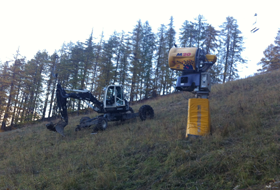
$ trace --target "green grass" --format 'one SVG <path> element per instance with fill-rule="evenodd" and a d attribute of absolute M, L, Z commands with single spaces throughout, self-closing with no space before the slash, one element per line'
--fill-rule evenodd
<path fill-rule="evenodd" d="M 232 189 L 238 185 L 240 189 L 262 189 L 271 182 L 280 180 L 280 92 L 280 72 L 275 72 L 268 74 L 249 78 L 213 86 L 210 98 L 211 122 L 213 130 L 213 135 L 199 138 L 185 138 L 187 119 L 187 101 L 181 93 L 163 96 L 142 103 L 151 105 L 155 112 L 155 118 L 143 122 L 138 119 L 123 123 L 115 122 L 110 122 L 107 130 L 96 135 L 90 135 L 91 129 L 75 132 L 74 130 L 81 117 L 72 117 L 65 131 L 66 137 L 62 137 L 58 134 L 47 130 L 44 123 L 29 126 L 9 132 L 0 133 L 0 189 Z M 135 112 L 139 109 L 142 104 L 137 104 L 132 106 Z M 183 94 L 188 97 L 193 97 L 191 93 Z"/>

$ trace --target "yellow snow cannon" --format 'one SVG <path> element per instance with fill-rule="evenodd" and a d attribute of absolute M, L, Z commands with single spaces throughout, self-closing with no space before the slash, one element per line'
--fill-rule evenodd
<path fill-rule="evenodd" d="M 197 72 L 205 72 L 215 63 L 217 59 L 216 55 L 213 55 L 207 54 L 201 49 L 195 47 L 179 48 L 170 48 L 168 60 L 169 66 L 172 70 L 174 70 L 183 71 L 188 73 Z"/>
<path fill-rule="evenodd" d="M 215 55 L 206 54 L 202 49 L 194 47 L 180 48 L 175 47 L 170 49 L 169 53 L 168 62 L 170 69 L 175 70 L 182 71 L 182 75 L 177 78 L 176 86 L 176 90 L 193 92 L 195 88 L 198 91 L 210 91 L 210 74 L 206 71 L 216 62 L 217 58 Z"/>

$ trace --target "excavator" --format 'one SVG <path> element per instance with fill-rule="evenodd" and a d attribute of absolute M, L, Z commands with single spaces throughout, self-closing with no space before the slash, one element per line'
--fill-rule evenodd
<path fill-rule="evenodd" d="M 80 120 L 80 124 L 76 127 L 75 131 L 79 131 L 85 128 L 88 128 L 94 125 L 93 129 L 92 134 L 96 134 L 98 130 L 102 131 L 106 129 L 108 121 L 123 121 L 134 118 L 139 117 L 143 121 L 147 119 L 152 119 L 154 116 L 154 112 L 153 108 L 149 105 L 145 105 L 141 106 L 138 113 L 134 113 L 133 109 L 129 106 L 129 102 L 124 98 L 123 88 L 122 85 L 109 85 L 104 88 L 104 96 L 103 101 L 100 101 L 96 98 L 87 90 L 66 89 L 62 88 L 60 84 L 57 84 L 56 95 L 57 107 L 61 116 L 61 120 L 58 123 L 54 124 L 51 122 L 46 125 L 47 129 L 57 132 L 63 136 L 64 136 L 64 127 L 68 125 L 67 102 L 68 98 L 78 99 L 84 101 L 88 106 L 101 115 L 93 118 L 87 117 L 82 117 Z M 66 91 L 71 91 L 71 93 L 66 93 Z"/>

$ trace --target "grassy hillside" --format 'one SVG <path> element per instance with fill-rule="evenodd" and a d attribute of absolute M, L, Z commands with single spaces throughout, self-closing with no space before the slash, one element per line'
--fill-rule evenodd
<path fill-rule="evenodd" d="M 138 119 L 123 123 L 113 122 L 109 123 L 108 129 L 95 135 L 90 135 L 91 129 L 75 132 L 74 128 L 79 122 L 80 117 L 70 117 L 70 123 L 65 129 L 66 137 L 62 137 L 58 134 L 46 130 L 44 123 L 23 128 L 10 132 L 0 133 L 0 189 L 156 189 L 232 189 L 238 186 L 241 189 L 262 189 L 267 185 L 277 186 L 280 176 L 280 127 L 279 123 L 280 115 L 280 72 L 267 74 L 218 85 L 213 86 L 210 99 L 211 119 L 213 135 L 200 138 L 185 138 L 187 119 L 187 101 L 181 93 L 164 96 L 142 103 L 151 105 L 155 112 L 155 119 L 143 122 Z M 142 104 L 138 104 L 132 107 L 136 112 Z M 184 93 L 184 96 L 191 97 L 194 95 Z"/>

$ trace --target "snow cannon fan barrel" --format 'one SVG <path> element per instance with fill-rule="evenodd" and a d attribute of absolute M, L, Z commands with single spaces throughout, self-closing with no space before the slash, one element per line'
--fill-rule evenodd
<path fill-rule="evenodd" d="M 199 87 L 198 91 L 210 91 L 210 74 L 206 71 L 216 62 L 217 58 L 216 55 L 207 54 L 201 49 L 193 47 L 189 47 L 187 48 L 171 48 L 169 52 L 168 62 L 170 69 L 175 70 L 182 71 L 182 76 L 177 78 L 176 89 L 183 91 L 188 91 L 192 92 L 195 88 Z"/>
<path fill-rule="evenodd" d="M 217 58 L 215 55 L 205 54 L 205 52 L 201 49 L 193 47 L 189 47 L 187 48 L 171 48 L 169 52 L 169 55 L 168 59 L 169 67 L 173 70 L 177 70 L 182 71 L 185 73 L 201 72 L 205 72 L 215 63 Z"/>

